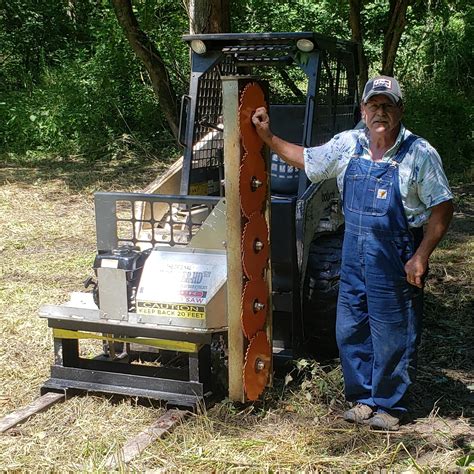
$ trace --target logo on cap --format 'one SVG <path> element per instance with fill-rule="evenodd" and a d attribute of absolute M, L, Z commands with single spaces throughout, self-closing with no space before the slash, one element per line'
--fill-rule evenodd
<path fill-rule="evenodd" d="M 383 78 L 379 78 L 379 79 L 374 80 L 373 84 L 373 88 L 383 87 L 386 88 L 391 89 L 392 87 L 392 81 L 388 79 Z"/>

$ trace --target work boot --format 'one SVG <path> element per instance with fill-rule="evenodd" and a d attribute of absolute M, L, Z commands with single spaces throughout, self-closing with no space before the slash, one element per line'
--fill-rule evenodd
<path fill-rule="evenodd" d="M 399 429 L 399 418 L 396 417 L 384 412 L 378 412 L 370 419 L 369 423 L 370 427 L 377 430 L 396 431 Z"/>
<path fill-rule="evenodd" d="M 371 418 L 374 411 L 373 407 L 360 403 L 357 404 L 357 405 L 350 409 L 346 411 L 343 415 L 344 420 L 349 422 L 356 423 L 363 423 Z"/>

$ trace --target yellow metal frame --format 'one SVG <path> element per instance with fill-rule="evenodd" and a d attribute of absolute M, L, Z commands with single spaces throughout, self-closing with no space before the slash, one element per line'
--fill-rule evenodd
<path fill-rule="evenodd" d="M 128 337 L 118 337 L 87 332 L 53 328 L 53 337 L 56 339 L 90 339 L 103 340 L 113 342 L 133 343 L 155 347 L 159 349 L 189 353 L 197 353 L 202 345 L 184 341 L 176 341 L 160 339 L 138 337 L 134 338 Z"/>

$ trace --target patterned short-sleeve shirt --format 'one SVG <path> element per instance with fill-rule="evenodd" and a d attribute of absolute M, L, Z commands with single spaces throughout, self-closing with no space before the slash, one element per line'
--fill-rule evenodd
<path fill-rule="evenodd" d="M 431 213 L 430 208 L 453 198 L 439 155 L 433 147 L 424 139 L 419 139 L 412 146 L 399 167 L 399 184 L 401 196 L 408 222 L 410 227 L 419 227 L 427 222 Z M 314 182 L 336 177 L 339 190 L 343 196 L 344 175 L 350 159 L 354 155 L 357 141 L 361 143 L 363 151 L 361 157 L 370 160 L 368 130 L 359 129 L 346 131 L 336 135 L 328 142 L 320 146 L 304 149 L 304 155 L 305 171 L 309 179 Z M 383 156 L 382 161 L 390 161 L 397 152 L 400 144 L 412 133 L 402 125 L 395 143 Z"/>

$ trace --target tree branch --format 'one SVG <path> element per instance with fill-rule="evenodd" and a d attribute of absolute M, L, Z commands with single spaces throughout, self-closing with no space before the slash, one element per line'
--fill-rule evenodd
<path fill-rule="evenodd" d="M 396 55 L 402 34 L 406 25 L 406 12 L 411 0 L 390 0 L 389 23 L 385 33 L 382 60 L 382 74 L 393 76 Z"/>
<path fill-rule="evenodd" d="M 152 87 L 158 99 L 162 111 L 174 136 L 177 137 L 178 133 L 177 105 L 176 96 L 169 78 L 165 64 L 159 52 L 149 38 L 140 28 L 138 22 L 132 9 L 131 0 L 111 0 L 119 23 L 124 31 L 125 35 L 137 57 L 142 61 L 150 77 Z"/>
<path fill-rule="evenodd" d="M 364 87 L 364 86 L 368 79 L 368 63 L 364 51 L 361 18 L 362 0 L 350 0 L 350 24 L 352 35 L 352 40 L 357 42 L 359 45 L 358 52 L 359 72 L 360 70 L 359 79 L 359 91 L 361 95 Z"/>

